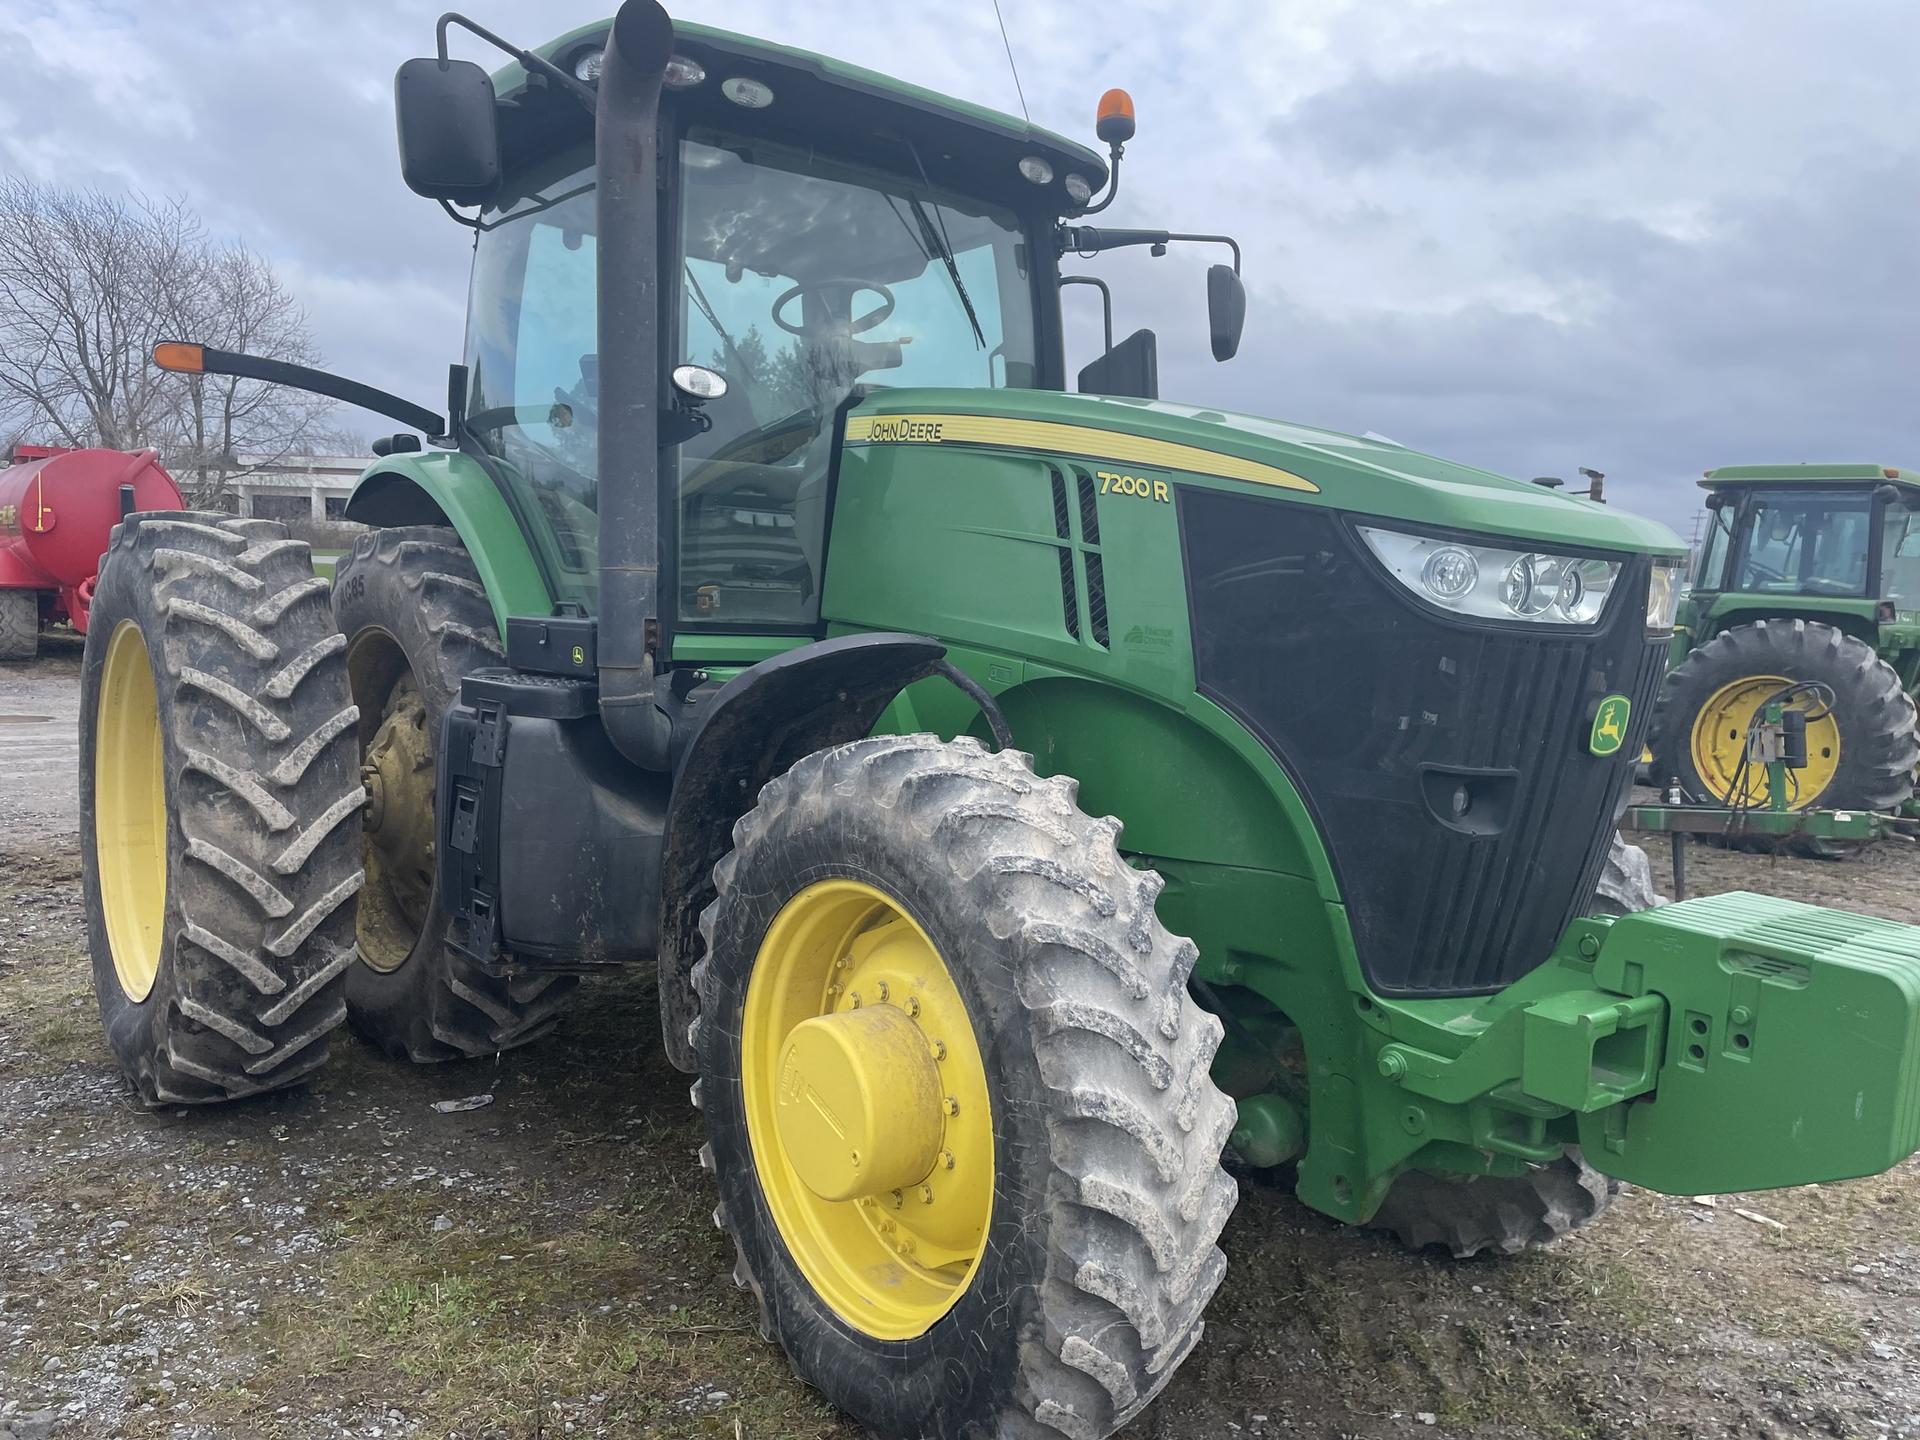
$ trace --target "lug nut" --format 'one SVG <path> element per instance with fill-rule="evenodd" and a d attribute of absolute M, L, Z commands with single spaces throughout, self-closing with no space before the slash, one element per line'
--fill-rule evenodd
<path fill-rule="evenodd" d="M 886 981 L 880 980 L 876 985 L 877 999 L 880 1002 L 885 1002 L 889 997 L 889 988 Z"/>
<path fill-rule="evenodd" d="M 944 1041 L 936 1040 L 932 1044 L 932 1052 L 936 1061 L 943 1061 L 947 1054 L 947 1048 Z"/>
<path fill-rule="evenodd" d="M 923 1184 L 920 1188 L 920 1197 L 923 1203 L 930 1205 L 933 1203 L 934 1197 L 933 1191 L 930 1185 Z"/>
<path fill-rule="evenodd" d="M 941 1153 L 940 1158 L 943 1168 L 950 1170 L 954 1169 L 956 1163 L 955 1158 L 952 1152 L 944 1149 Z"/>
<path fill-rule="evenodd" d="M 852 991 L 849 996 L 850 1008 L 857 1009 L 862 1007 L 862 997 L 859 991 Z"/>
<path fill-rule="evenodd" d="M 916 997 L 909 995 L 906 999 L 904 1008 L 910 1018 L 918 1017 L 920 1011 L 920 1003 Z"/>
<path fill-rule="evenodd" d="M 958 1115 L 959 1107 L 956 1097 L 948 1096 L 944 1098 L 943 1107 L 946 1114 L 950 1117 Z"/>
<path fill-rule="evenodd" d="M 896 1188 L 890 1192 L 891 1203 L 895 1209 L 900 1209 L 904 1203 L 904 1196 L 902 1191 Z"/>

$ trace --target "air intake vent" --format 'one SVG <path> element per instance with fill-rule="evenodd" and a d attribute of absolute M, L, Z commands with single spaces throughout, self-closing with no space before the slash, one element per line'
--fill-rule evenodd
<path fill-rule="evenodd" d="M 1062 595 L 1064 626 L 1069 636 L 1076 640 L 1081 639 L 1081 625 L 1077 598 L 1068 495 L 1064 475 L 1049 465 L 1048 470 L 1051 480 L 1054 519 L 1057 538 L 1064 542 L 1057 550 Z"/>
<path fill-rule="evenodd" d="M 1100 542 L 1100 531 L 1092 476 L 1083 471 L 1075 471 L 1077 478 L 1082 539 L 1085 544 L 1097 546 Z"/>
<path fill-rule="evenodd" d="M 1085 556 L 1088 593 L 1088 614 L 1091 636 L 1096 643 L 1104 647 L 1108 644 L 1108 617 L 1103 575 L 1102 559 L 1100 553 L 1088 551 Z"/>
<path fill-rule="evenodd" d="M 1081 637 L 1081 631 L 1076 594 L 1074 568 L 1071 549 L 1063 546 L 1058 552 L 1065 625 L 1068 635 L 1077 640 Z"/>

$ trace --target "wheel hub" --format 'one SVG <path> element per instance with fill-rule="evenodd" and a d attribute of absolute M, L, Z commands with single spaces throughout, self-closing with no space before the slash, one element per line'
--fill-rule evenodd
<path fill-rule="evenodd" d="M 775 1118 L 782 1151 L 802 1181 L 823 1200 L 842 1201 L 876 1195 L 919 1182 L 931 1171 L 939 1155 L 943 1133 L 940 1076 L 924 1038 L 904 1011 L 889 1004 L 805 1020 L 790 1033 L 780 1060 Z"/>
<path fill-rule="evenodd" d="M 741 1021 L 741 1089 L 755 1171 L 781 1239 L 814 1290 L 850 1325 L 881 1339 L 907 1339 L 925 1332 L 959 1300 L 986 1250 L 994 1196 L 993 1120 L 983 1057 L 968 1009 L 938 949 L 900 904 L 869 884 L 838 879 L 815 882 L 794 895 L 772 922 L 755 960 Z"/>

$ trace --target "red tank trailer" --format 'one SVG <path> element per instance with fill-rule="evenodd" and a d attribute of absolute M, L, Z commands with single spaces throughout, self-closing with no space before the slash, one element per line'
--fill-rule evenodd
<path fill-rule="evenodd" d="M 84 633 L 94 582 L 113 527 L 125 512 L 185 509 L 180 489 L 153 453 L 18 445 L 0 477 L 0 661 L 31 659 L 37 652 L 40 627 L 64 619 Z"/>

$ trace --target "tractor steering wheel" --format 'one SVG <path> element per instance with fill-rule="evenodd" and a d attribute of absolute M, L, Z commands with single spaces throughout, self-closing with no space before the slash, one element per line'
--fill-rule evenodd
<path fill-rule="evenodd" d="M 810 332 L 803 326 L 789 323 L 782 314 L 792 300 L 815 291 L 829 297 L 844 295 L 847 314 L 851 316 L 853 297 L 863 291 L 870 291 L 881 296 L 883 303 L 873 311 L 850 324 L 849 333 L 857 335 L 872 329 L 885 321 L 895 311 L 895 298 L 889 287 L 874 281 L 839 278 L 828 278 L 795 284 L 775 299 L 772 312 L 774 323 L 783 331 L 798 336 L 805 336 Z"/>

